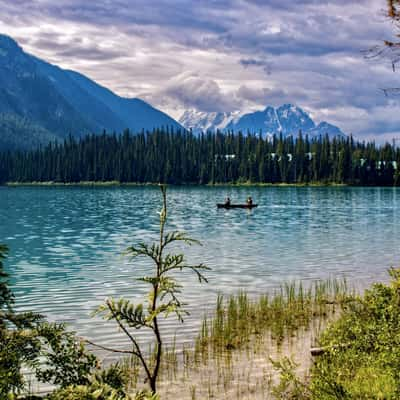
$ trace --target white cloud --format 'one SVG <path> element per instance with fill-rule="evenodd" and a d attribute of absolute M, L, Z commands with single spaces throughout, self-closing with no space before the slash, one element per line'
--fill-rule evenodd
<path fill-rule="evenodd" d="M 399 78 L 383 62 L 366 62 L 361 52 L 391 35 L 392 27 L 383 17 L 382 9 L 385 4 L 374 0 L 320 2 L 315 0 L 301 0 L 295 4 L 288 0 L 211 0 L 199 1 L 179 0 L 131 1 L 125 0 L 86 2 L 82 0 L 13 0 L 0 0 L 0 31 L 15 37 L 26 50 L 62 67 L 77 70 L 122 95 L 131 97 L 141 96 L 156 106 L 175 115 L 183 108 L 196 108 L 203 111 L 231 111 L 239 108 L 252 109 L 289 102 L 295 103 L 309 111 L 318 120 L 325 119 L 356 135 L 391 134 L 397 123 L 397 102 L 390 102 L 378 88 L 396 86 Z"/>

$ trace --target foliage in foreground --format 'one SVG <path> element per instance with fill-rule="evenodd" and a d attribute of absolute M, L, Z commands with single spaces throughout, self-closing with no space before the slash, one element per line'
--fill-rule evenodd
<path fill-rule="evenodd" d="M 127 377 L 123 368 L 116 364 L 102 370 L 98 368 L 98 359 L 86 349 L 83 343 L 71 332 L 67 331 L 65 324 L 48 323 L 41 315 L 32 313 L 18 313 L 13 310 L 14 296 L 8 285 L 8 275 L 3 269 L 3 262 L 6 258 L 9 249 L 4 245 L 0 245 L 0 399 L 22 399 L 21 394 L 26 391 L 26 384 L 22 370 L 23 367 L 29 367 L 35 374 L 40 382 L 56 384 L 59 388 L 45 398 L 49 400 L 158 400 L 157 396 L 145 391 L 140 392 L 131 398 L 126 392 Z M 28 399 L 41 398 L 33 396 Z"/>
<path fill-rule="evenodd" d="M 309 383 L 300 382 L 294 373 L 295 366 L 287 360 L 275 366 L 281 371 L 281 383 L 275 389 L 275 397 L 282 399 L 340 400 L 352 399 L 383 399 L 388 400 L 400 398 L 400 269 L 390 269 L 391 284 L 375 284 L 360 297 L 347 304 L 340 318 L 329 326 L 323 333 L 319 341 L 325 352 L 316 358 L 315 363 L 312 369 Z"/>
<path fill-rule="evenodd" d="M 4 270 L 3 262 L 8 254 L 8 247 L 0 244 L 0 399 L 23 399 L 20 394 L 25 392 L 26 384 L 22 370 L 24 366 L 32 369 L 39 381 L 57 385 L 59 389 L 44 397 L 49 400 L 159 400 L 158 396 L 146 391 L 141 391 L 132 396 L 126 393 L 127 380 L 126 371 L 117 364 L 111 365 L 108 369 L 98 370 L 98 359 L 86 349 L 83 343 L 71 332 L 67 331 L 65 324 L 48 323 L 41 315 L 32 313 L 16 313 L 13 308 L 14 302 L 14 296 L 8 285 L 8 275 Z M 29 399 L 40 398 L 36 396 L 28 396 Z"/>
<path fill-rule="evenodd" d="M 4 245 L 0 245 L 0 399 L 15 398 L 25 390 L 26 384 L 22 370 L 23 367 L 29 367 L 40 381 L 55 384 L 62 388 L 72 385 L 80 385 L 89 383 L 89 378 L 97 363 L 96 357 L 87 351 L 81 341 L 78 340 L 72 332 L 68 332 L 64 324 L 48 323 L 40 314 L 30 313 L 18 313 L 13 309 L 14 301 L 14 296 L 8 285 L 8 275 L 3 268 L 3 264 L 9 249 Z"/>
<path fill-rule="evenodd" d="M 55 391 L 46 397 L 47 400 L 159 400 L 158 395 L 145 391 L 139 392 L 132 396 L 129 395 L 124 389 L 126 386 L 127 377 L 124 373 L 124 370 L 117 364 L 107 369 L 97 373 L 89 377 L 89 382 L 85 385 L 71 385 Z"/>
<path fill-rule="evenodd" d="M 338 321 L 325 331 L 321 339 L 321 344 L 328 350 L 322 357 L 318 358 L 312 373 L 311 389 L 315 398 L 324 399 L 348 399 L 352 398 L 365 399 L 400 399 L 400 270 L 390 269 L 391 281 L 390 285 L 380 284 L 374 284 L 371 289 L 366 291 L 363 297 L 351 304 Z"/>
<path fill-rule="evenodd" d="M 42 317 L 39 315 L 29 313 L 23 314 L 16 314 L 13 309 L 14 297 L 8 286 L 8 275 L 3 269 L 3 264 L 8 252 L 8 248 L 4 245 L 0 245 L 0 398 L 6 398 L 11 393 L 16 393 L 24 388 L 24 380 L 21 371 L 22 363 L 33 365 L 39 354 L 40 350 L 40 344 L 38 339 L 34 332 Z"/>

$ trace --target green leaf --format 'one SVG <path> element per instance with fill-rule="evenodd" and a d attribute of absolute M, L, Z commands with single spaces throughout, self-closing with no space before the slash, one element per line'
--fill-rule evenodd
<path fill-rule="evenodd" d="M 146 321 L 146 317 L 143 308 L 142 304 L 135 305 L 125 298 L 121 298 L 117 301 L 112 298 L 106 299 L 106 303 L 98 308 L 97 313 L 101 313 L 105 316 L 102 317 L 107 320 L 118 320 L 126 323 L 130 327 L 137 329 L 147 326 Z"/>

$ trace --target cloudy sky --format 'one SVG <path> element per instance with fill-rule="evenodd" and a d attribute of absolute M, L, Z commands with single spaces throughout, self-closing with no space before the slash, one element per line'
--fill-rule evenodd
<path fill-rule="evenodd" d="M 359 138 L 389 139 L 400 136 L 400 96 L 385 96 L 380 89 L 400 86 L 400 72 L 393 72 L 389 60 L 366 60 L 362 51 L 393 37 L 394 27 L 384 16 L 385 0 L 335 0 L 331 1 L 307 0 L 149 0 L 0 0 L 0 32 L 12 36 L 25 50 L 59 66 L 81 72 L 122 96 L 140 97 L 175 117 L 179 116 L 185 108 L 203 111 L 249 111 L 290 102 L 298 105 L 308 111 L 316 121 L 327 120 Z"/>

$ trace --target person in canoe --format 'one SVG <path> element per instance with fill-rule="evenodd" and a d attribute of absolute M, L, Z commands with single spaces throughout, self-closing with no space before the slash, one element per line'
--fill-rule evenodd
<path fill-rule="evenodd" d="M 247 199 L 247 204 L 248 206 L 252 206 L 253 205 L 253 201 L 251 196 L 250 195 Z"/>
<path fill-rule="evenodd" d="M 230 206 L 231 202 L 231 201 L 229 197 L 226 197 L 224 205 L 226 206 Z"/>

